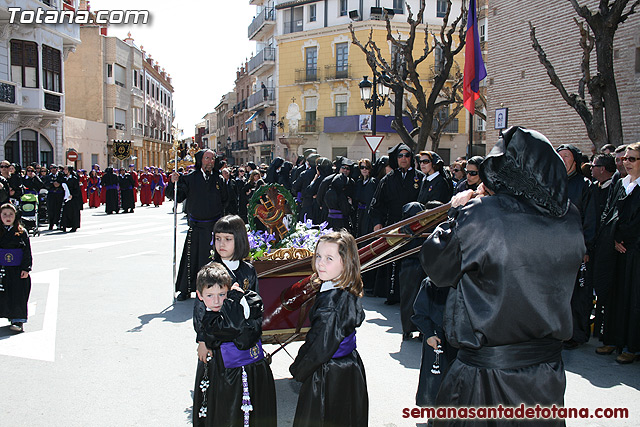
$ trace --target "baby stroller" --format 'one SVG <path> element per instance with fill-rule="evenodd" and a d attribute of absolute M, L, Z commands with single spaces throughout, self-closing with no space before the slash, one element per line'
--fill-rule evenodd
<path fill-rule="evenodd" d="M 22 223 L 26 230 L 35 236 L 40 234 L 39 230 L 38 201 L 38 195 L 26 193 L 20 199 L 20 210 Z"/>

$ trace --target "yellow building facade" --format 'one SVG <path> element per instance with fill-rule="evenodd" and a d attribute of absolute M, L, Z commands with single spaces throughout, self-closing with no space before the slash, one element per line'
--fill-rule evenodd
<path fill-rule="evenodd" d="M 363 136 L 371 133 L 369 124 L 371 111 L 366 109 L 360 95 L 359 84 L 366 75 L 372 82 L 372 72 L 363 53 L 353 42 L 348 23 L 286 34 L 278 35 L 278 108 L 277 115 L 282 125 L 278 130 L 280 142 L 287 146 L 290 158 L 308 148 L 316 148 L 320 155 L 333 159 L 337 155 L 344 155 L 356 160 L 363 157 L 370 158 L 372 153 Z M 465 154 L 467 139 L 465 114 L 461 112 L 441 138 L 439 151 L 446 161 Z M 364 45 L 368 41 L 370 34 L 386 60 L 391 63 L 392 45 L 387 39 L 386 22 L 377 20 L 352 22 L 357 39 Z M 377 134 L 385 136 L 376 156 L 386 155 L 388 149 L 401 141 L 400 137 L 389 128 L 394 115 L 393 104 L 387 101 L 377 114 Z M 434 56 L 433 52 L 419 67 L 421 83 L 427 92 L 431 86 L 434 66 Z M 402 40 L 408 39 L 409 27 L 407 23 L 393 22 L 392 27 L 394 36 L 401 35 Z M 417 36 L 414 51 L 415 59 L 424 52 L 424 29 Z M 464 69 L 464 51 L 457 56 L 452 72 Z M 405 90 L 405 98 L 416 104 L 413 96 Z M 410 119 L 404 118 L 405 124 L 411 129 Z"/>

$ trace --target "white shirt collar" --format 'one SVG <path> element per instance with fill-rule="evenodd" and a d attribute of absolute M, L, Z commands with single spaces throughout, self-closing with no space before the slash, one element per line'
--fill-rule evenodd
<path fill-rule="evenodd" d="M 320 292 L 331 291 L 329 290 L 337 289 L 337 284 L 331 281 L 325 281 L 327 282 L 323 282 L 321 287 Z"/>
<path fill-rule="evenodd" d="M 437 177 L 440 173 L 441 172 L 437 171 L 432 174 L 427 176 L 427 180 L 430 181 L 431 181 Z"/>
<path fill-rule="evenodd" d="M 630 177 L 632 176 L 628 175 L 622 179 L 622 184 L 625 188 L 626 194 L 630 194 L 637 185 L 640 185 L 640 178 L 639 178 L 632 182 Z"/>
<path fill-rule="evenodd" d="M 205 171 L 203 171 L 205 170 L 201 168 L 201 174 L 202 172 L 204 179 L 205 177 L 205 181 L 207 179 L 207 175 Z M 208 176 L 211 177 L 211 175 Z"/>
<path fill-rule="evenodd" d="M 240 261 L 238 260 L 222 260 L 223 263 L 232 271 L 234 271 L 238 269 Z"/>

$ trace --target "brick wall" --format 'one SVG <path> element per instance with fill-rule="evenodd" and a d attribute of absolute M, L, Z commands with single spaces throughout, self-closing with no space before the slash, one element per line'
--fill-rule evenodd
<path fill-rule="evenodd" d="M 580 76 L 580 61 L 582 52 L 579 46 L 579 30 L 572 18 L 577 15 L 568 1 L 550 0 L 541 0 L 534 2 L 516 2 L 509 0 L 490 0 L 488 10 L 489 23 L 487 64 L 488 76 L 488 113 L 487 136 L 489 144 L 497 139 L 498 131 L 494 131 L 495 109 L 503 106 L 509 108 L 509 125 L 520 125 L 540 131 L 556 146 L 565 143 L 571 143 L 581 148 L 585 154 L 591 154 L 592 144 L 588 138 L 584 124 L 577 114 L 561 97 L 556 88 L 551 85 L 545 69 L 539 61 L 530 41 L 528 20 L 535 24 L 538 39 L 569 93 L 577 92 Z M 614 44 L 617 54 L 615 61 L 616 77 L 620 98 L 625 144 L 640 140 L 640 76 L 635 71 L 635 50 L 640 44 L 640 14 L 636 13 L 618 28 Z M 592 55 L 592 71 L 595 70 L 595 49 Z M 588 4 L 592 7 L 597 1 L 589 0 Z"/>

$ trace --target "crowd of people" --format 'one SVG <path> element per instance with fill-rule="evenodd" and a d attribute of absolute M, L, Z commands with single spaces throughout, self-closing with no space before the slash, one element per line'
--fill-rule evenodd
<path fill-rule="evenodd" d="M 319 224 L 326 221 L 335 232 L 324 236 L 317 244 L 312 264 L 318 294 L 309 315 L 312 328 L 289 371 L 302 385 L 293 425 L 322 425 L 367 425 L 368 403 L 365 369 L 356 349 L 356 329 L 364 319 L 360 296 L 386 297 L 386 304 L 400 303 L 402 340 L 422 339 L 422 359 L 416 405 L 427 406 L 563 405 L 566 380 L 560 351 L 575 349 L 595 336 L 603 342 L 595 351 L 603 356 L 617 352 L 617 363 L 627 364 L 640 359 L 640 188 L 640 142 L 620 147 L 607 146 L 589 159 L 571 144 L 554 147 L 542 134 L 516 126 L 507 130 L 487 156 L 460 157 L 448 166 L 435 151 L 414 152 L 407 144 L 398 144 L 377 160 L 322 157 L 311 148 L 294 163 L 276 157 L 270 165 L 229 165 L 210 149 L 197 152 L 193 171 L 176 170 L 167 176 L 159 169 L 141 171 L 94 167 L 88 176 L 69 167 L 27 168 L 24 178 L 16 166 L 0 161 L 0 211 L 4 226 L 0 231 L 0 251 L 22 248 L 21 264 L 2 265 L 4 291 L 18 280 L 27 280 L 31 257 L 21 229 L 14 224 L 15 208 L 5 202 L 44 187 L 61 202 L 48 201 L 46 206 L 60 210 L 51 225 L 77 230 L 82 200 L 94 208 L 104 203 L 107 214 L 133 211 L 139 194 L 141 205 L 160 205 L 165 196 L 183 203 L 189 226 L 175 286 L 180 302 L 196 294 L 193 316 L 199 361 L 194 392 L 194 425 L 276 425 L 275 385 L 260 342 L 263 309 L 255 268 L 245 260 L 249 249 L 246 228 L 249 199 L 262 185 L 276 183 L 290 191 L 298 209 L 299 220 Z M 450 204 L 448 218 L 427 238 L 417 235 L 410 244 L 420 252 L 361 275 L 355 237 L 366 235 L 429 208 Z M 0 316 L 9 317 L 17 331 L 26 319 L 26 312 L 7 310 L 6 295 L 0 292 Z M 562 419 L 549 421 L 562 426 Z"/>

